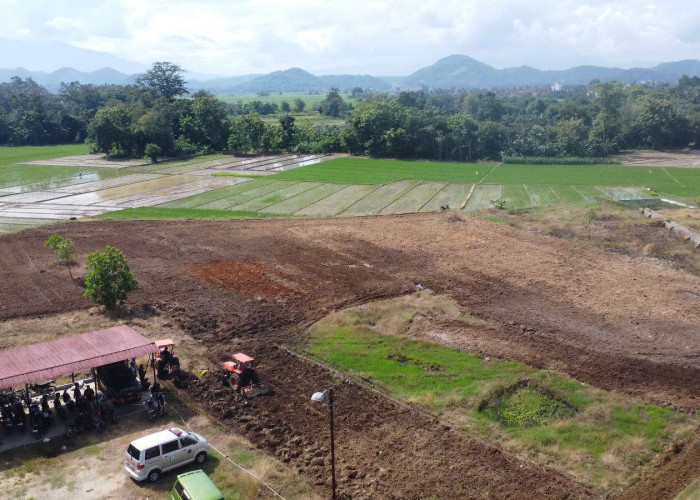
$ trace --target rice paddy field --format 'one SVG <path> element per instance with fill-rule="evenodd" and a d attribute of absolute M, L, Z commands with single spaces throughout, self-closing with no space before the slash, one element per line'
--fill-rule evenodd
<path fill-rule="evenodd" d="M 606 200 L 639 200 L 661 198 L 690 206 L 700 199 L 700 170 L 676 168 L 566 165 L 556 166 L 403 161 L 354 158 L 338 158 L 301 168 L 288 170 L 265 179 L 254 180 L 242 185 L 169 203 L 162 206 L 260 211 L 269 214 L 286 214 L 300 216 L 347 216 L 389 214 L 434 211 L 443 206 L 461 210 L 476 210 L 490 207 L 492 200 L 503 200 L 507 209 L 516 209 L 561 204 L 580 204 Z"/>
<path fill-rule="evenodd" d="M 650 166 L 590 165 L 528 165 L 385 160 L 317 155 L 282 155 L 239 158 L 221 154 L 153 164 L 134 162 L 104 166 L 105 161 L 87 156 L 75 156 L 87 152 L 84 145 L 26 148 L 0 148 L 0 233 L 74 217 L 99 216 L 107 218 L 214 218 L 244 216 L 290 216 L 313 217 L 377 215 L 437 211 L 443 207 L 466 211 L 490 208 L 496 200 L 504 201 L 506 210 L 555 205 L 595 203 L 600 200 L 658 200 L 689 207 L 700 205 L 700 169 Z M 70 158 L 47 160 L 57 155 Z"/>

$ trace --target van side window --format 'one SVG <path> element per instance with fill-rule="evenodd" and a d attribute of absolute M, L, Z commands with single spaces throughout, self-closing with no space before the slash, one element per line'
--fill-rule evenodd
<path fill-rule="evenodd" d="M 194 437 L 190 436 L 186 436 L 180 439 L 181 446 L 184 447 L 182 448 L 193 445 L 197 443 L 197 441 Z"/>
<path fill-rule="evenodd" d="M 162 453 L 164 454 L 172 452 L 178 449 L 179 448 L 177 439 L 176 441 L 169 442 L 161 445 L 162 449 Z"/>
<path fill-rule="evenodd" d="M 160 454 L 160 450 L 158 446 L 157 446 L 150 448 L 145 451 L 145 460 L 148 460 L 152 458 L 158 457 Z"/>
<path fill-rule="evenodd" d="M 187 492 L 179 481 L 177 481 L 175 485 L 176 492 L 178 493 L 181 499 L 186 500 L 190 500 L 190 496 L 188 492 Z"/>

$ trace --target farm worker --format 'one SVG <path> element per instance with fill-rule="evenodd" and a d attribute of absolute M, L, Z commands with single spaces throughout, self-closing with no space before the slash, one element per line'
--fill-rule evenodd
<path fill-rule="evenodd" d="M 146 376 L 146 370 L 143 364 L 140 364 L 138 370 L 138 372 L 139 378 L 142 384 L 145 380 Z"/>
<path fill-rule="evenodd" d="M 137 367 L 135 362 L 135 358 L 132 358 L 130 363 L 130 367 L 129 368 L 131 372 L 134 377 L 135 378 L 137 374 Z"/>
<path fill-rule="evenodd" d="M 76 399 L 80 397 L 82 393 L 81 393 L 78 382 L 75 382 L 74 385 L 74 396 L 73 394 L 74 399 Z"/>

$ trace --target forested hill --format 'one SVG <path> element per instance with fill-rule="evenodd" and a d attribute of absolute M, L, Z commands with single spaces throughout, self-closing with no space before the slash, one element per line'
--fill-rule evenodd
<path fill-rule="evenodd" d="M 579 66 L 565 70 L 541 70 L 526 66 L 511 68 L 498 69 L 465 55 L 453 55 L 441 59 L 432 65 L 418 70 L 403 80 L 404 86 L 426 85 L 435 88 L 499 88 L 550 85 L 556 81 L 570 85 L 587 84 L 596 79 L 602 82 L 618 81 L 623 83 L 650 82 L 675 82 L 683 75 L 700 76 L 700 60 L 687 60 L 660 64 L 651 68 L 636 68 L 626 69 L 595 66 Z"/>
<path fill-rule="evenodd" d="M 645 82 L 676 82 L 683 75 L 700 76 L 700 60 L 691 60 L 663 63 L 651 68 L 636 68 L 626 69 L 595 66 L 581 66 L 559 71 L 542 70 L 526 66 L 511 68 L 498 69 L 465 55 L 454 55 L 442 59 L 405 77 L 379 77 L 368 75 L 314 75 L 300 68 L 295 68 L 269 73 L 203 79 L 197 75 L 186 75 L 188 91 L 204 90 L 216 94 L 237 94 L 266 92 L 323 93 L 334 87 L 346 92 L 356 87 L 372 91 L 388 91 L 395 88 L 416 89 L 424 84 L 432 88 L 461 89 L 511 88 L 550 85 L 557 81 L 565 85 L 587 84 L 592 81 L 632 83 Z M 105 68 L 85 73 L 68 67 L 51 72 L 30 71 L 23 68 L 0 69 L 0 82 L 8 81 L 14 76 L 32 79 L 52 92 L 58 92 L 61 82 L 77 81 L 83 84 L 115 84 L 122 85 L 134 82 L 137 75 L 124 73 L 110 68 Z"/>

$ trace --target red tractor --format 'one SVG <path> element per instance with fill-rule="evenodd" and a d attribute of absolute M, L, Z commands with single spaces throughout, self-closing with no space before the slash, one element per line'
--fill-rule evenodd
<path fill-rule="evenodd" d="M 232 355 L 232 361 L 226 361 L 222 363 L 225 373 L 223 383 L 231 386 L 235 391 L 249 398 L 273 392 L 270 387 L 259 382 L 259 377 L 255 368 L 255 359 L 243 353 L 237 353 Z"/>

